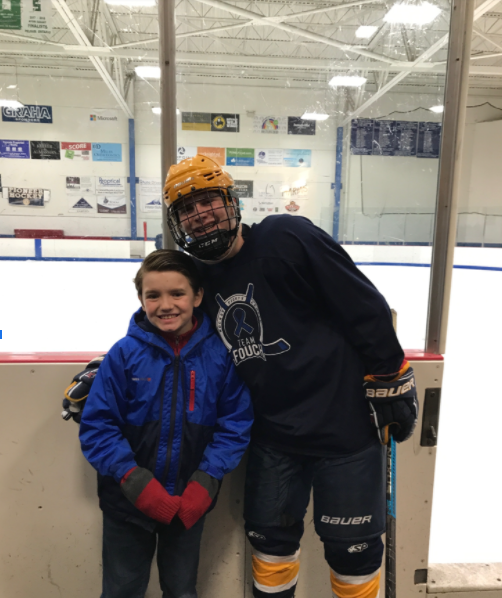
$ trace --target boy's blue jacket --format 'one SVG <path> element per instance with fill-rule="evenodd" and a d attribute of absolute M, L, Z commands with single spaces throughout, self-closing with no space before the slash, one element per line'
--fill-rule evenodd
<path fill-rule="evenodd" d="M 202 312 L 196 311 L 199 326 L 177 358 L 169 345 L 147 320 L 141 308 L 132 316 L 127 335 L 111 348 L 100 367 L 85 407 L 80 428 L 80 438 L 83 454 L 98 472 L 98 492 L 102 510 L 116 517 L 138 523 L 148 528 L 154 523 L 130 503 L 120 491 L 120 479 L 136 465 L 149 469 L 170 494 L 182 494 L 191 475 L 199 469 L 219 480 L 237 466 L 248 444 L 253 417 L 249 391 L 237 374 L 230 355 Z"/>

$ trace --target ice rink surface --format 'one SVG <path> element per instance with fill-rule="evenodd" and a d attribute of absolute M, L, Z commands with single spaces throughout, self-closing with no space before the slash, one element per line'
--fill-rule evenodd
<path fill-rule="evenodd" d="M 498 512 L 502 499 L 502 479 L 500 473 L 502 446 L 502 392 L 498 385 L 498 369 L 502 361 L 502 319 L 501 314 L 502 270 L 454 269 L 442 398 L 430 549 L 430 563 L 502 562 L 502 522 Z M 131 315 L 139 306 L 132 280 L 140 262 L 36 261 L 0 261 L 0 273 L 3 281 L 0 305 L 0 352 L 58 352 L 107 351 L 114 342 L 125 335 Z M 398 314 L 398 335 L 405 349 L 423 349 L 426 323 L 430 268 L 418 265 L 364 265 L 359 267 L 381 291 Z M 463 248 L 457 251 L 456 264 L 502 267 L 502 248 L 488 251 Z M 396 259 L 392 264 L 403 263 L 404 259 Z"/>

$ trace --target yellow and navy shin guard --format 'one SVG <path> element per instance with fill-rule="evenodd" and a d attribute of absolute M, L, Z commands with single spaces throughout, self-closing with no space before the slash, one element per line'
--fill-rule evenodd
<path fill-rule="evenodd" d="M 252 558 L 253 564 L 253 576 L 254 584 L 253 593 L 255 597 L 260 598 L 270 597 L 271 594 L 276 598 L 292 598 L 294 595 L 298 578 L 300 564 L 299 560 L 300 550 L 291 555 L 283 556 L 268 555 L 255 550 Z"/>
<path fill-rule="evenodd" d="M 330 568 L 331 585 L 333 598 L 379 598 L 380 576 L 380 569 L 368 575 L 352 576 L 339 574 Z"/>

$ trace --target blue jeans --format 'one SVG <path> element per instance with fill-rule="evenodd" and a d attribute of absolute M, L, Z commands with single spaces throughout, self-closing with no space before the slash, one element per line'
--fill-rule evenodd
<path fill-rule="evenodd" d="M 197 573 L 201 538 L 204 524 L 204 518 L 198 521 L 190 530 L 186 530 L 177 516 L 170 525 L 159 524 L 152 533 L 133 523 L 117 520 L 103 513 L 103 592 L 101 598 L 143 598 L 148 587 L 151 565 L 156 548 L 160 583 L 164 598 L 197 598 L 196 587 Z"/>

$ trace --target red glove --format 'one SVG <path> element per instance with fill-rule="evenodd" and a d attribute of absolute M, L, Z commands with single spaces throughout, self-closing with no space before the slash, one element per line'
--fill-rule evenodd
<path fill-rule="evenodd" d="M 155 478 L 149 470 L 139 467 L 135 467 L 125 474 L 121 481 L 121 490 L 128 500 L 137 508 L 142 512 L 153 519 L 162 523 L 169 524 L 177 513 L 180 507 L 181 499 L 179 496 L 171 496 Z"/>
<path fill-rule="evenodd" d="M 199 470 L 194 473 L 181 497 L 181 505 L 179 509 L 178 514 L 186 529 L 190 529 L 207 511 L 211 505 L 219 489 L 219 481 L 205 473 Z"/>

